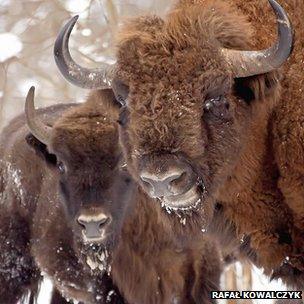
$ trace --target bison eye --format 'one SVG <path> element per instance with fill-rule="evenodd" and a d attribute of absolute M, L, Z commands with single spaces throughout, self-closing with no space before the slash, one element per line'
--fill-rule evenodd
<path fill-rule="evenodd" d="M 223 118 L 223 119 L 227 118 L 230 114 L 229 113 L 229 104 L 226 98 L 222 95 L 215 97 L 206 99 L 204 106 L 204 112 L 206 115 L 210 115 L 214 116 L 218 118 Z"/>
<path fill-rule="evenodd" d="M 221 105 L 223 103 L 224 97 L 220 95 L 221 96 L 219 96 L 212 98 L 208 98 L 205 102 L 204 108 L 208 111 L 209 110 L 213 107 Z"/>
<path fill-rule="evenodd" d="M 61 162 L 58 162 L 57 166 L 60 172 L 60 173 L 64 174 L 66 172 L 66 168 L 63 162 L 59 161 Z"/>

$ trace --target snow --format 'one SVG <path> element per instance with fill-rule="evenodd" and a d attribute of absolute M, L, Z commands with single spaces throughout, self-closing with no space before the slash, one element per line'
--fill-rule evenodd
<path fill-rule="evenodd" d="M 86 28 L 81 31 L 81 32 L 83 36 L 87 36 L 86 37 L 91 35 L 92 33 L 91 29 L 87 28 Z"/>
<path fill-rule="evenodd" d="M 110 302 L 111 301 L 111 297 L 116 294 L 115 293 L 115 292 L 116 291 L 113 290 L 109 291 L 109 292 L 107 296 L 106 302 Z"/>
<path fill-rule="evenodd" d="M 9 0 L 0 0 L 0 5 L 4 6 L 8 4 L 9 2 Z"/>
<path fill-rule="evenodd" d="M 88 0 L 76 0 L 78 1 L 72 0 L 68 0 L 70 1 L 66 1 L 65 6 L 70 12 L 77 13 L 81 12 L 88 8 L 89 2 Z"/>
<path fill-rule="evenodd" d="M 271 281 L 263 274 L 263 270 L 253 266 L 251 271 L 252 275 L 252 286 L 251 291 L 286 291 L 287 287 L 283 284 L 281 280 L 275 280 Z M 242 270 L 243 270 L 241 262 L 236 262 L 235 265 L 238 290 L 241 291 L 248 291 L 244 289 L 242 287 L 243 283 L 242 279 Z M 252 300 L 251 304 L 272 304 L 276 301 L 267 299 L 268 300 Z M 221 290 L 225 290 L 224 274 L 221 279 Z M 218 303 L 221 304 L 227 304 L 226 300 L 219 300 Z"/>
<path fill-rule="evenodd" d="M 253 283 L 252 290 L 257 290 L 257 291 L 261 290 L 266 291 L 283 291 L 287 290 L 286 286 L 283 284 L 281 280 L 275 281 L 277 280 L 270 282 L 268 278 L 262 274 L 262 270 L 255 267 L 254 266 L 252 270 L 253 278 Z M 272 302 L 269 300 L 261 300 L 257 301 L 257 300 L 252 302 L 255 304 L 268 304 Z"/>
<path fill-rule="evenodd" d="M 25 96 L 27 95 L 28 91 L 31 86 L 35 86 L 35 87 L 38 92 L 40 85 L 39 87 L 39 83 L 36 79 L 32 78 L 29 78 L 24 80 L 19 84 L 18 88 L 22 95 Z"/>
<path fill-rule="evenodd" d="M 253 283 L 252 290 L 259 291 L 283 291 L 287 290 L 286 286 L 280 281 L 275 281 L 269 282 L 269 279 L 263 275 L 262 270 L 255 267 L 252 268 Z M 38 299 L 38 304 L 46 304 L 50 303 L 52 288 L 52 284 L 49 278 L 45 277 L 41 289 Z M 242 285 L 242 280 L 241 273 L 242 267 L 240 263 L 236 263 L 237 277 L 238 285 Z M 253 300 L 252 304 L 271 304 L 275 301 L 267 300 Z M 224 283 L 224 279 L 222 279 L 222 284 L 221 289 L 225 291 Z M 108 295 L 109 299 L 114 292 L 115 291 L 110 291 Z M 226 304 L 226 301 L 219 301 L 219 304 Z M 19 303 L 22 304 L 28 304 L 26 303 Z"/>
<path fill-rule="evenodd" d="M 22 43 L 19 38 L 15 35 L 11 33 L 7 32 L 8 33 L 1 33 L 0 36 L 0 45 L 3 46 L 5 45 L 5 47 L 1 47 L 0 52 L 0 62 L 3 62 L 8 59 L 12 57 L 17 55 L 22 49 L 23 47 Z"/>
<path fill-rule="evenodd" d="M 45 277 L 42 285 L 41 288 L 38 298 L 37 304 L 46 304 L 50 303 L 52 291 L 52 284 L 50 279 L 46 277 Z"/>

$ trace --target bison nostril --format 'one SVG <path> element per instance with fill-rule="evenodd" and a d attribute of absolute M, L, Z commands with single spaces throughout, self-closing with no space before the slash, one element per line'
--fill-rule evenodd
<path fill-rule="evenodd" d="M 78 218 L 77 220 L 76 220 L 79 225 L 83 228 L 87 227 L 85 226 L 85 222 Z"/>
<path fill-rule="evenodd" d="M 105 218 L 101 220 L 98 222 L 99 226 L 99 228 L 102 228 L 110 222 L 110 217 L 106 217 L 108 218 Z"/>
<path fill-rule="evenodd" d="M 143 183 L 147 186 L 152 186 L 153 184 L 153 179 L 141 176 L 141 179 Z"/>
<path fill-rule="evenodd" d="M 149 191 L 153 191 L 153 187 L 154 188 L 152 183 L 146 180 L 142 179 L 142 182 L 145 188 Z"/>
<path fill-rule="evenodd" d="M 182 172 L 178 174 L 174 175 L 170 178 L 169 177 L 170 182 L 174 182 L 180 180 L 184 177 L 185 177 L 187 173 L 185 172 L 186 171 Z"/>
<path fill-rule="evenodd" d="M 186 180 L 187 174 L 187 172 L 185 171 L 183 172 L 179 175 L 172 176 L 172 178 L 168 179 L 169 185 L 172 186 L 176 186 L 176 185 L 181 183 Z"/>

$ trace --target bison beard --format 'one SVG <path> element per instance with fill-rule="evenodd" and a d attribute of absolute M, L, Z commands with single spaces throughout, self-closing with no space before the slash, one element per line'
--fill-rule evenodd
<path fill-rule="evenodd" d="M 111 251 L 108 245 L 98 244 L 99 243 L 95 244 L 94 243 L 90 244 L 83 244 L 83 242 L 77 244 L 77 247 L 81 249 L 80 250 L 82 258 L 91 269 L 94 274 L 94 270 L 99 276 L 101 272 L 102 273 L 107 272 L 109 275 L 111 271 L 111 254 L 110 256 Z"/>

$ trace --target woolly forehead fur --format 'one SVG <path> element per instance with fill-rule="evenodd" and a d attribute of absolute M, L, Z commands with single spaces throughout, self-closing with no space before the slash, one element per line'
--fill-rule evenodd
<path fill-rule="evenodd" d="M 163 85 L 178 87 L 186 80 L 199 77 L 208 72 L 207 79 L 211 76 L 229 76 L 229 65 L 226 64 L 218 51 L 220 47 L 243 48 L 250 47 L 252 32 L 250 25 L 234 6 L 218 1 L 198 1 L 197 5 L 181 5 L 170 13 L 165 21 L 156 16 L 146 16 L 133 19 L 126 23 L 118 38 L 118 60 L 120 75 L 131 85 L 136 85 L 136 81 L 156 84 L 161 80 Z"/>
<path fill-rule="evenodd" d="M 116 123 L 117 117 L 117 110 L 113 102 L 114 96 L 110 90 L 102 92 L 93 92 L 88 99 L 89 101 L 65 113 L 55 124 L 53 128 L 51 147 L 52 152 L 62 155 L 66 159 L 72 159 L 73 162 L 86 160 L 93 162 L 97 160 L 101 162 L 104 158 L 107 163 L 116 161 L 120 153 L 118 145 L 118 135 Z M 102 97 L 103 103 L 97 100 Z"/>
<path fill-rule="evenodd" d="M 133 133 L 132 140 L 136 140 L 136 150 L 140 153 L 149 153 L 148 149 L 163 150 L 181 149 L 186 146 L 195 139 L 201 138 L 201 116 L 204 98 L 209 94 L 229 94 L 233 79 L 228 65 L 221 56 L 219 47 L 250 48 L 251 29 L 249 25 L 234 7 L 221 1 L 200 1 L 200 4 L 191 6 L 186 5 L 173 10 L 165 20 L 152 16 L 136 18 L 128 22 L 120 34 L 118 46 L 118 77 L 131 87 L 128 99 L 128 106 L 130 113 L 130 120 L 133 121 L 131 128 Z M 187 152 L 195 158 L 196 147 Z"/>

